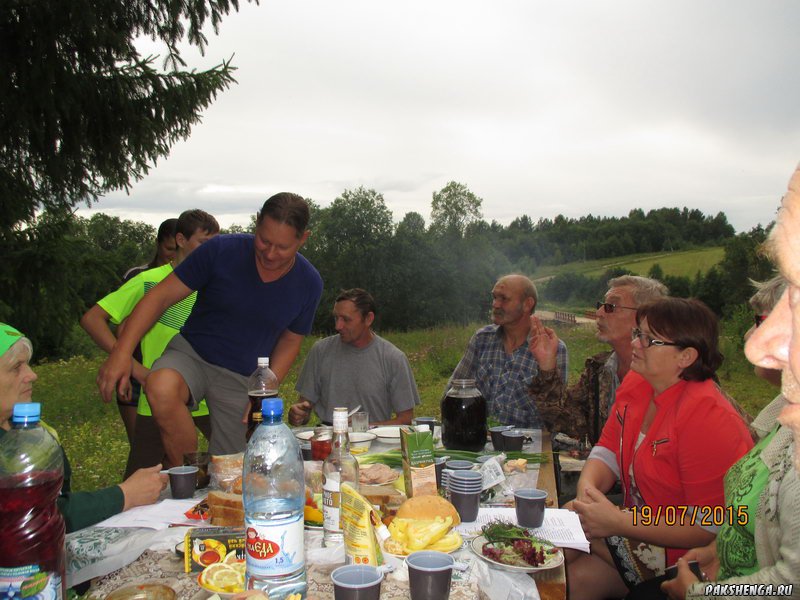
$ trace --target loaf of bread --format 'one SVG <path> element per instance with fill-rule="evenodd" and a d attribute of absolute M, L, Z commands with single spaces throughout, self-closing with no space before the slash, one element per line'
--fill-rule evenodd
<path fill-rule="evenodd" d="M 211 489 L 217 489 L 229 492 L 235 492 L 238 484 L 238 493 L 241 493 L 241 481 L 243 466 L 243 453 L 227 455 L 215 455 L 211 457 L 209 468 L 210 482 Z"/>

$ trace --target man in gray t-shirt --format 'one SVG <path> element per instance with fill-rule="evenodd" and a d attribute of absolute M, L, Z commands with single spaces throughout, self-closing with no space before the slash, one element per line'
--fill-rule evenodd
<path fill-rule="evenodd" d="M 420 401 L 413 374 L 407 358 L 401 350 L 371 331 L 376 309 L 373 297 L 363 289 L 355 288 L 343 292 L 336 298 L 333 313 L 337 335 L 325 338 L 314 345 L 307 356 L 296 386 L 301 400 L 289 409 L 289 423 L 295 426 L 307 424 L 313 409 L 323 422 L 331 423 L 334 407 L 354 408 L 361 405 L 361 410 L 368 411 L 371 424 L 411 424 L 414 408 Z"/>

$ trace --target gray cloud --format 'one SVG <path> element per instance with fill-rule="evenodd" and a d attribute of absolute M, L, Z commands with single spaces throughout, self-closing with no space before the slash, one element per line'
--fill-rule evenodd
<path fill-rule="evenodd" d="M 196 205 L 223 216 L 222 221 L 245 223 L 270 193 L 293 190 L 326 206 L 345 189 L 364 185 L 382 192 L 397 221 L 410 210 L 429 216 L 431 194 L 451 180 L 461 181 L 484 200 L 484 218 L 505 223 L 524 213 L 532 217 L 627 214 L 633 207 L 688 206 L 713 214 L 722 210 L 739 230 L 770 221 L 796 160 L 800 125 L 799 39 L 800 4 L 789 0 L 761 3 L 742 0 L 694 2 L 621 1 L 616 3 L 513 1 L 492 4 L 474 1 L 407 2 L 401 5 L 350 0 L 334 3 L 312 0 L 299 3 L 246 4 L 222 23 L 219 37 L 211 36 L 205 58 L 189 49 L 190 65 L 205 69 L 234 54 L 238 83 L 205 111 L 203 123 L 127 195 L 115 192 L 100 201 L 93 209 L 137 215 L 151 223 Z M 159 49 L 142 41 L 148 53 Z"/>

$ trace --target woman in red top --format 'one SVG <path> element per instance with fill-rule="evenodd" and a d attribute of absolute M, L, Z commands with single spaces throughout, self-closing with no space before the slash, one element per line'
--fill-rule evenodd
<path fill-rule="evenodd" d="M 710 543 L 723 519 L 737 519 L 736 507 L 724 508 L 723 476 L 729 468 L 754 445 L 744 421 L 714 382 L 714 373 L 724 360 L 717 347 L 718 325 L 716 316 L 701 301 L 676 298 L 667 298 L 641 306 L 637 312 L 637 327 L 632 332 L 632 369 L 616 392 L 616 399 L 599 441 L 590 454 L 578 484 L 578 496 L 573 505 L 592 544 L 591 555 L 570 553 L 567 564 L 570 599 L 621 597 L 639 583 L 660 575 L 690 548 Z M 618 479 L 622 484 L 625 510 L 621 511 L 604 496 Z"/>

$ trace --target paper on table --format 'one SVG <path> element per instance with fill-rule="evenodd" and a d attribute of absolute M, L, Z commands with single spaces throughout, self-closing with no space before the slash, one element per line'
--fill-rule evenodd
<path fill-rule="evenodd" d="M 195 505 L 199 500 L 191 498 L 184 500 L 165 499 L 155 504 L 137 507 L 109 518 L 97 524 L 96 527 L 141 527 L 159 530 L 167 528 L 172 525 L 191 526 L 201 525 L 201 521 L 187 519 L 184 513 Z"/>
<path fill-rule="evenodd" d="M 569 510 L 545 508 L 544 522 L 541 527 L 533 530 L 534 534 L 543 539 L 550 541 L 555 545 L 564 548 L 570 548 L 589 553 L 589 543 L 583 531 L 577 514 Z M 476 521 L 468 523 L 462 523 L 455 528 L 463 536 L 471 538 L 480 535 L 482 526 L 493 520 L 504 520 L 516 523 L 516 512 L 514 508 L 496 507 L 480 507 Z"/>

